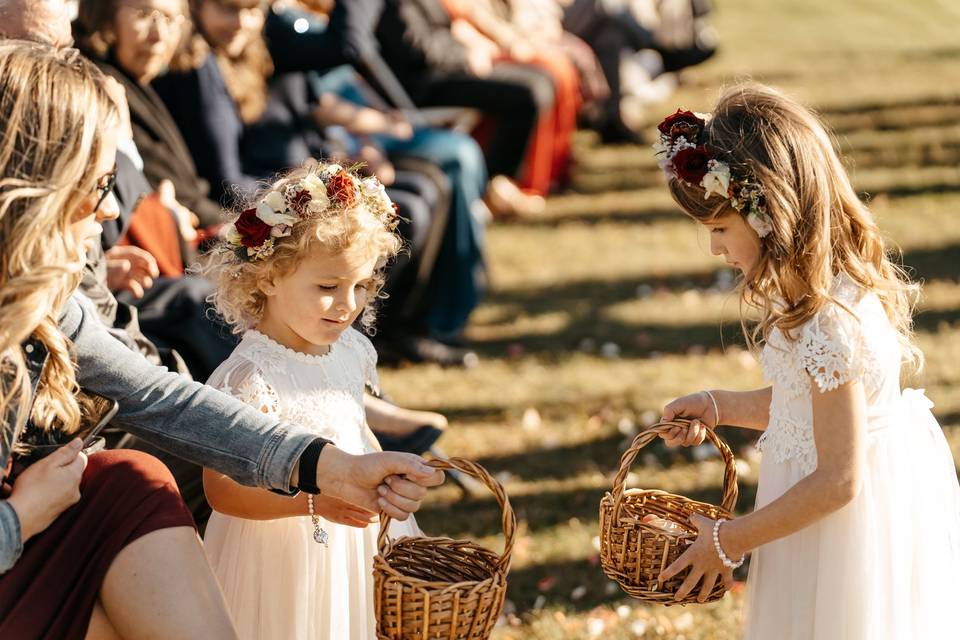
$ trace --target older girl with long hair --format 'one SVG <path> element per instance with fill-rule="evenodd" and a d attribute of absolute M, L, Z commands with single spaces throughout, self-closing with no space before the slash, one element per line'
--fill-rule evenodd
<path fill-rule="evenodd" d="M 960 595 L 960 490 L 950 449 L 922 391 L 900 387 L 901 364 L 920 360 L 911 332 L 912 301 L 917 288 L 890 259 L 873 215 L 857 196 L 822 124 L 805 108 L 773 88 L 746 83 L 724 92 L 711 116 L 679 111 L 661 122 L 656 149 L 676 203 L 710 231 L 711 251 L 743 272 L 742 301 L 758 310 L 759 321 L 747 340 L 762 347 L 759 361 L 771 386 L 749 392 L 703 391 L 674 400 L 664 409 L 664 419 L 685 416 L 694 421 L 663 436 L 670 445 L 702 443 L 706 429 L 723 423 L 762 431 L 759 446 L 763 452 L 755 511 L 730 521 L 692 517 L 700 534 L 695 543 L 661 574 L 665 580 L 689 568 L 678 598 L 698 588 L 702 599 L 752 552 L 747 594 L 747 638 L 881 640 L 955 636 L 955 607 Z"/>

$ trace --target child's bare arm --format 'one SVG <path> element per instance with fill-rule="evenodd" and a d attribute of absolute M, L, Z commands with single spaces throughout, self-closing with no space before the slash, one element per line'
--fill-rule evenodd
<path fill-rule="evenodd" d="M 721 529 L 721 543 L 731 558 L 768 542 L 790 535 L 823 518 L 849 503 L 859 492 L 863 464 L 866 404 L 862 383 L 851 382 L 829 391 L 819 392 L 811 381 L 813 389 L 813 426 L 817 457 L 817 469 L 798 483 L 775 501 L 751 514 L 725 524 Z"/>
<path fill-rule="evenodd" d="M 268 520 L 289 517 L 300 517 L 308 515 L 307 494 L 301 493 L 294 497 L 280 495 L 258 488 L 243 486 L 224 475 L 205 468 L 203 472 L 204 492 L 211 507 L 219 513 L 252 520 Z M 316 514 L 332 521 L 356 527 L 365 527 L 376 514 L 332 497 L 319 495 L 314 497 L 314 509 Z"/>
<path fill-rule="evenodd" d="M 818 459 L 817 469 L 771 503 L 750 514 L 724 523 L 719 530 L 719 544 L 727 556 L 735 561 L 749 550 L 800 531 L 848 504 L 859 492 L 864 445 L 866 406 L 862 385 L 858 382 L 850 382 L 830 391 L 813 393 L 814 433 Z M 698 514 L 690 518 L 700 531 L 697 540 L 674 562 L 661 573 L 660 580 L 666 581 L 689 566 L 691 570 L 675 597 L 681 599 L 694 589 L 702 576 L 707 576 L 708 587 L 701 592 L 701 599 L 705 598 L 717 576 L 723 576 L 726 583 L 731 580 L 730 572 L 721 562 L 712 538 L 714 522 Z"/>
<path fill-rule="evenodd" d="M 715 428 L 717 424 L 761 430 L 765 430 L 769 419 L 769 409 L 771 398 L 771 387 L 743 392 L 718 390 L 697 392 L 677 399 L 665 406 L 663 412 L 663 421 L 672 420 L 676 418 L 686 418 L 691 420 L 690 427 L 676 427 L 660 435 L 668 446 L 695 446 L 701 444 L 706 436 L 706 428 Z"/>

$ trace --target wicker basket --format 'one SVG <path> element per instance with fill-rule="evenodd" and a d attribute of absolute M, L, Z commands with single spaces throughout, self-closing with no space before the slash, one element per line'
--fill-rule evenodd
<path fill-rule="evenodd" d="M 386 537 L 390 518 L 383 514 L 378 542 L 379 553 L 374 560 L 374 604 L 377 621 L 377 638 L 393 640 L 477 640 L 489 638 L 504 603 L 517 519 L 502 486 L 477 464 L 463 459 L 432 459 L 428 464 L 439 469 L 457 469 L 482 481 L 494 494 L 502 510 L 502 523 L 505 536 L 504 553 L 500 555 L 468 541 L 439 537 L 404 537 L 391 541 Z"/>
<path fill-rule="evenodd" d="M 631 447 L 623 454 L 612 492 L 607 492 L 600 502 L 600 560 L 605 574 L 617 582 L 630 595 L 641 600 L 669 605 L 696 602 L 700 591 L 694 588 L 684 600 L 673 599 L 688 572 L 684 571 L 658 586 L 657 575 L 680 556 L 697 537 L 697 531 L 688 520 L 695 512 L 713 519 L 721 517 L 730 518 L 738 495 L 736 467 L 731 449 L 711 430 L 707 429 L 707 438 L 719 449 L 725 464 L 722 503 L 719 507 L 658 490 L 625 490 L 626 479 L 631 465 L 641 449 L 663 433 L 677 426 L 686 426 L 690 421 L 677 420 L 657 424 L 637 435 Z M 641 522 L 642 518 L 652 514 L 674 525 L 672 532 L 659 525 Z M 721 580 L 713 589 L 707 601 L 719 600 L 726 590 Z"/>

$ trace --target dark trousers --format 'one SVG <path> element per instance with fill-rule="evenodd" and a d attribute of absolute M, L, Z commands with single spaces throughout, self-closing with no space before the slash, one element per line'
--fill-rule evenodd
<path fill-rule="evenodd" d="M 554 89 L 552 81 L 547 73 L 531 66 L 509 63 L 497 63 L 490 76 L 482 78 L 465 73 L 454 73 L 435 76 L 425 81 L 418 96 L 420 106 L 462 106 L 476 109 L 495 120 L 495 128 L 485 152 L 488 173 L 492 176 L 499 175 L 517 177 L 530 139 L 534 132 L 539 115 L 552 107 L 554 100 Z"/>

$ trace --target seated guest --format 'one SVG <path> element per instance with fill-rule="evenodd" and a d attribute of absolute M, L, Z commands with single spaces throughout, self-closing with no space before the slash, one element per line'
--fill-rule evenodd
<path fill-rule="evenodd" d="M 241 199 L 261 180 L 305 160 L 308 155 L 324 154 L 334 124 L 341 133 L 339 144 L 348 157 L 367 161 L 367 169 L 388 185 L 388 192 L 398 203 L 406 221 L 400 227 L 410 247 L 409 256 L 401 256 L 391 269 L 387 286 L 388 298 L 380 326 L 404 345 L 419 345 L 401 324 L 409 318 L 419 321 L 418 281 L 431 274 L 435 257 L 444 251 L 440 244 L 448 244 L 444 229 L 448 228 L 449 188 L 464 189 L 462 183 L 452 185 L 448 175 L 403 161 L 395 167 L 392 161 L 403 156 L 386 157 L 363 133 L 353 130 L 355 108 L 344 102 L 331 107 L 326 100 L 318 100 L 303 74 L 292 72 L 276 75 L 262 33 L 265 16 L 260 0 L 198 0 L 191 3 L 197 35 L 186 40 L 182 52 L 172 61 L 171 72 L 154 79 L 153 85 L 182 131 L 199 169 L 226 201 Z M 438 343 L 432 350 L 409 348 L 406 353 L 417 359 L 435 359 L 448 364 L 460 364 L 467 353 Z M 472 223 L 469 208 L 462 210 L 468 224 Z M 414 133 L 408 125 L 401 135 L 408 138 Z M 479 254 L 465 268 L 472 273 Z M 347 114 L 336 121 L 331 114 Z M 438 181 L 441 191 L 432 186 Z"/>

